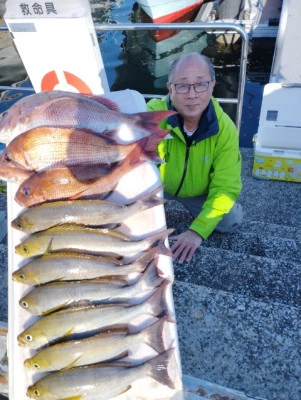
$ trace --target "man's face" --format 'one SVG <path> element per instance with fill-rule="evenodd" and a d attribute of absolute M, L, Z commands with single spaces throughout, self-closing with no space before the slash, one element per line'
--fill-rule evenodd
<path fill-rule="evenodd" d="M 198 120 L 208 105 L 212 94 L 215 83 L 215 81 L 211 81 L 211 78 L 209 68 L 206 62 L 196 56 L 192 58 L 180 61 L 175 70 L 170 82 L 167 84 L 172 102 L 179 113 L 187 120 Z M 209 82 L 207 91 L 199 93 L 195 91 L 193 86 L 190 86 L 188 93 L 177 93 L 176 88 L 174 84 L 195 84 L 202 82 Z M 201 89 L 199 90 L 205 90 L 206 86 Z"/>

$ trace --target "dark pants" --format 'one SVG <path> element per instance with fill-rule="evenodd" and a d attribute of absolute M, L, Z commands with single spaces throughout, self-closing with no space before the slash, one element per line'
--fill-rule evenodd
<path fill-rule="evenodd" d="M 239 203 L 235 203 L 232 208 L 228 214 L 224 215 L 223 219 L 218 223 L 215 229 L 216 230 L 223 233 L 228 232 L 232 232 L 238 228 L 241 225 L 243 216 L 242 207 Z M 164 193 L 164 197 L 168 200 L 174 200 L 178 201 L 183 204 L 184 207 L 191 213 L 194 218 L 196 218 L 200 212 L 203 205 L 206 200 L 207 195 L 188 198 L 182 198 L 177 196 L 171 195 L 165 192 Z"/>

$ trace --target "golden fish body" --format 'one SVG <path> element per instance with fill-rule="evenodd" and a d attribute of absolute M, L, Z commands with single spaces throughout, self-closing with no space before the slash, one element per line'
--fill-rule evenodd
<path fill-rule="evenodd" d="M 98 198 L 104 198 L 114 189 L 119 181 L 126 173 L 142 164 L 144 161 L 140 160 L 141 150 L 138 142 L 131 153 L 119 164 L 113 167 L 93 165 L 84 166 L 80 165 L 69 167 L 55 167 L 35 173 L 21 183 L 15 195 L 15 199 L 18 204 L 24 207 L 28 207 L 50 201 L 70 199 L 77 199 L 98 196 Z"/>
<path fill-rule="evenodd" d="M 96 304 L 114 303 L 133 304 L 140 302 L 145 298 L 150 295 L 153 290 L 161 284 L 164 278 L 158 276 L 156 268 L 152 263 L 136 282 L 132 285 L 119 286 L 111 284 L 106 284 L 100 281 L 57 282 L 51 283 L 36 287 L 20 299 L 19 304 L 27 311 L 35 315 L 43 315 L 77 303 L 90 302 Z"/>
<path fill-rule="evenodd" d="M 12 273 L 13 280 L 28 285 L 35 286 L 54 281 L 72 281 L 86 279 L 103 279 L 108 280 L 115 279 L 119 279 L 130 284 L 134 283 L 146 268 L 151 261 L 156 263 L 160 254 L 171 256 L 171 252 L 166 248 L 164 244 L 160 243 L 142 255 L 136 260 L 128 264 L 123 264 L 115 258 L 111 257 L 104 257 L 78 253 L 61 253 L 61 252 L 45 255 L 41 257 L 35 257 Z"/>
<path fill-rule="evenodd" d="M 63 339 L 76 339 L 84 333 L 86 336 L 90 336 L 98 332 L 119 327 L 129 326 L 137 318 L 144 316 L 149 316 L 160 317 L 167 316 L 169 321 L 174 321 L 170 314 L 166 300 L 166 291 L 168 283 L 164 283 L 146 300 L 140 304 L 128 306 L 119 305 L 79 307 L 64 309 L 42 317 L 28 327 L 18 335 L 17 339 L 20 346 L 36 349 Z"/>
<path fill-rule="evenodd" d="M 168 373 L 169 370 L 175 370 L 175 365 L 174 349 L 170 349 L 138 366 L 124 367 L 104 367 L 100 365 L 74 368 L 64 371 L 56 372 L 47 375 L 36 382 L 28 388 L 27 395 L 31 398 L 42 400 L 62 399 L 79 400 L 106 400 L 114 398 L 128 390 L 135 381 L 148 376 L 154 379 L 160 383 L 174 389 L 175 385 L 173 379 Z"/>
<path fill-rule="evenodd" d="M 11 224 L 12 227 L 28 234 L 47 229 L 53 226 L 69 223 L 90 226 L 94 226 L 109 225 L 119 223 L 125 220 L 135 214 L 155 206 L 163 204 L 165 201 L 156 196 L 163 186 L 159 186 L 150 193 L 146 194 L 136 201 L 128 205 L 124 205 L 113 202 L 102 200 L 79 200 L 61 201 L 46 203 L 26 209 L 13 220 Z"/>
<path fill-rule="evenodd" d="M 50 228 L 44 231 L 38 232 L 27 237 L 19 244 L 15 248 L 16 253 L 24 257 L 32 257 L 48 253 L 52 253 L 60 251 L 67 251 L 85 253 L 97 255 L 107 255 L 121 257 L 133 257 L 141 252 L 149 250 L 157 241 L 164 241 L 174 229 L 167 229 L 151 235 L 143 239 L 137 240 L 131 240 L 123 235 L 118 234 L 114 231 L 106 229 L 95 229 L 77 226 L 57 226 L 59 227 Z"/>
<path fill-rule="evenodd" d="M 73 340 L 55 344 L 39 351 L 30 358 L 24 361 L 24 366 L 28 371 L 45 372 L 53 371 L 87 365 L 98 363 L 122 357 L 130 353 L 142 344 L 146 344 L 154 349 L 157 353 L 161 353 L 165 350 L 163 336 L 163 331 L 165 322 L 165 318 L 161 318 L 156 322 L 137 333 L 129 334 L 127 329 L 123 329 L 97 334 L 91 337 L 79 340 Z"/>

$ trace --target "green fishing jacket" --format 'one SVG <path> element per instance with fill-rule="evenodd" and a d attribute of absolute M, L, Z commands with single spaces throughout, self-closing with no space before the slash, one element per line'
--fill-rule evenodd
<path fill-rule="evenodd" d="M 228 213 L 236 201 L 242 189 L 241 176 L 241 156 L 239 150 L 239 139 L 236 126 L 213 97 L 207 108 L 203 113 L 198 127 L 191 140 L 186 141 L 183 131 L 183 118 L 177 114 L 171 116 L 160 123 L 161 128 L 170 130 L 170 135 L 160 142 L 158 148 L 158 153 L 165 163 L 159 166 L 161 178 L 166 192 L 179 197 L 193 197 L 207 194 L 207 198 L 197 218 L 192 223 L 189 229 L 195 231 L 205 239 L 210 235 L 224 215 Z M 173 109 L 169 96 L 164 99 L 151 99 L 147 104 L 148 111 Z"/>

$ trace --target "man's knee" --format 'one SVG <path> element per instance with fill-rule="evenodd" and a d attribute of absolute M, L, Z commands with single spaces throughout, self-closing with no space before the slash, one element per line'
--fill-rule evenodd
<path fill-rule="evenodd" d="M 223 233 L 229 232 L 233 232 L 234 231 L 241 225 L 243 217 L 243 212 L 242 207 L 240 204 L 236 203 L 234 205 L 228 214 L 226 214 L 216 227 L 216 230 Z"/>

